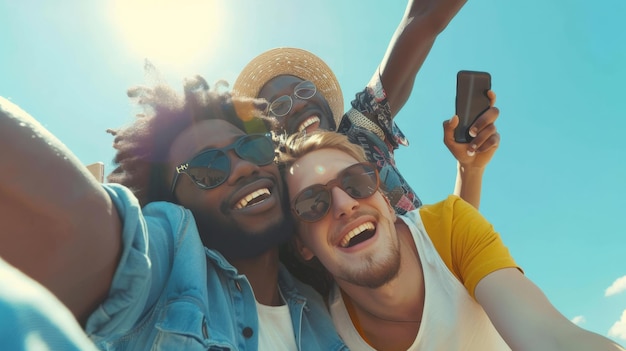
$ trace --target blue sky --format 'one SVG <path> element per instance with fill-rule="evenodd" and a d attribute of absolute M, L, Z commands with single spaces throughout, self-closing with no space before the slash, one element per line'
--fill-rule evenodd
<path fill-rule="evenodd" d="M 443 144 L 441 122 L 453 115 L 456 71 L 463 69 L 490 71 L 501 112 L 497 124 L 502 137 L 501 145 L 485 174 L 481 211 L 492 222 L 527 275 L 540 286 L 556 307 L 568 318 L 588 329 L 626 344 L 626 231 L 621 221 L 626 215 L 626 178 L 624 137 L 626 118 L 622 117 L 626 76 L 626 3 L 619 0 L 523 1 L 476 0 L 466 4 L 438 40 L 417 77 L 412 96 L 396 120 L 412 144 L 395 153 L 401 171 L 427 204 L 441 200 L 454 189 L 455 162 Z M 211 83 L 223 78 L 231 83 L 251 57 L 276 46 L 293 46 L 310 50 L 328 62 L 342 85 L 347 104 L 369 79 L 380 61 L 406 5 L 405 1 L 352 1 L 320 0 L 304 2 L 285 0 L 248 1 L 236 0 L 176 1 L 177 6 L 165 1 L 69 1 L 1 1 L 0 6 L 0 93 L 28 111 L 70 147 L 85 164 L 102 160 L 111 171 L 112 137 L 104 131 L 130 122 L 134 111 L 125 94 L 127 87 L 144 83 L 143 59 L 149 57 L 168 81 L 180 88 L 183 76 L 200 73 Z"/>

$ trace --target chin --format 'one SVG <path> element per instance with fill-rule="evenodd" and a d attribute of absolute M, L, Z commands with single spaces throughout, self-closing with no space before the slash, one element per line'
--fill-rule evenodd
<path fill-rule="evenodd" d="M 206 223 L 210 230 L 203 232 L 209 235 L 201 235 L 203 243 L 207 248 L 215 250 L 219 252 L 228 259 L 250 259 L 261 255 L 272 249 L 276 249 L 280 245 L 287 242 L 294 235 L 295 231 L 290 217 L 283 216 L 282 220 L 273 221 L 273 223 L 263 222 L 264 226 L 260 229 L 257 222 L 251 228 L 234 223 L 230 223 L 227 225 L 222 225 Z"/>

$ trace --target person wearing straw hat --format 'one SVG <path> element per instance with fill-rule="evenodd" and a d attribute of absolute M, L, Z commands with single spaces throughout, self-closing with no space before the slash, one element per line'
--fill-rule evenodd
<path fill-rule="evenodd" d="M 393 150 L 400 145 L 408 145 L 407 139 L 396 125 L 393 118 L 407 101 L 413 86 L 414 80 L 437 36 L 443 30 L 464 4 L 465 0 L 411 0 L 382 61 L 366 88 L 357 94 L 350 110 L 344 114 L 343 95 L 338 81 L 329 66 L 319 57 L 303 49 L 285 47 L 268 50 L 251 60 L 243 69 L 234 83 L 232 91 L 234 95 L 266 98 L 270 103 L 268 114 L 279 122 L 279 133 L 290 134 L 317 129 L 334 130 L 348 135 L 352 141 L 363 147 L 371 161 L 376 163 L 385 182 L 382 186 L 397 212 L 401 214 L 421 206 L 421 201 L 415 192 L 408 184 L 395 165 Z M 443 140 L 459 163 L 455 192 L 475 207 L 479 207 L 483 172 L 498 146 L 500 137 L 494 125 L 499 113 L 496 108 L 491 108 L 474 123 L 471 133 L 475 138 L 472 144 L 457 143 L 450 139 Z M 444 122 L 444 129 L 454 129 L 458 123 L 458 117 Z M 495 102 L 495 95 L 490 92 L 490 99 Z"/>

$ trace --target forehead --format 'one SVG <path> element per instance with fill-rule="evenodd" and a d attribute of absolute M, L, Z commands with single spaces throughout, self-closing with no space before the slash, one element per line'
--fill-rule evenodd
<path fill-rule="evenodd" d="M 269 99 L 275 97 L 276 95 L 280 95 L 284 94 L 284 91 L 292 89 L 296 85 L 304 81 L 304 80 L 295 76 L 289 75 L 279 75 L 269 80 L 263 87 L 259 92 L 258 97 Z"/>
<path fill-rule="evenodd" d="M 330 180 L 335 178 L 338 173 L 353 164 L 358 163 L 356 159 L 341 151 L 334 149 L 321 149 L 312 152 L 297 160 L 286 172 L 286 180 L 290 194 L 295 194 L 304 188 L 314 184 L 325 184 Z"/>
<path fill-rule="evenodd" d="M 170 161 L 175 164 L 181 163 L 186 161 L 201 151 L 206 149 L 223 147 L 230 144 L 246 133 L 230 123 L 222 120 L 203 120 L 190 126 L 182 131 L 174 140 L 170 149 Z"/>

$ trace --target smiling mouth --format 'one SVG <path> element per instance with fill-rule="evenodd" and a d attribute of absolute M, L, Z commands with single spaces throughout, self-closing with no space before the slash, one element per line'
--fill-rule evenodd
<path fill-rule="evenodd" d="M 375 227 L 372 222 L 368 222 L 362 224 L 348 232 L 341 241 L 339 245 L 343 248 L 348 248 L 354 246 L 367 240 L 373 237 L 375 233 Z"/>
<path fill-rule="evenodd" d="M 254 191 L 245 196 L 235 204 L 234 209 L 241 209 L 259 204 L 272 195 L 268 188 L 263 188 Z"/>
<path fill-rule="evenodd" d="M 320 123 L 320 118 L 317 116 L 312 116 L 308 118 L 305 121 L 300 124 L 298 128 L 298 132 L 302 132 L 304 130 L 308 127 L 316 123 Z"/>

